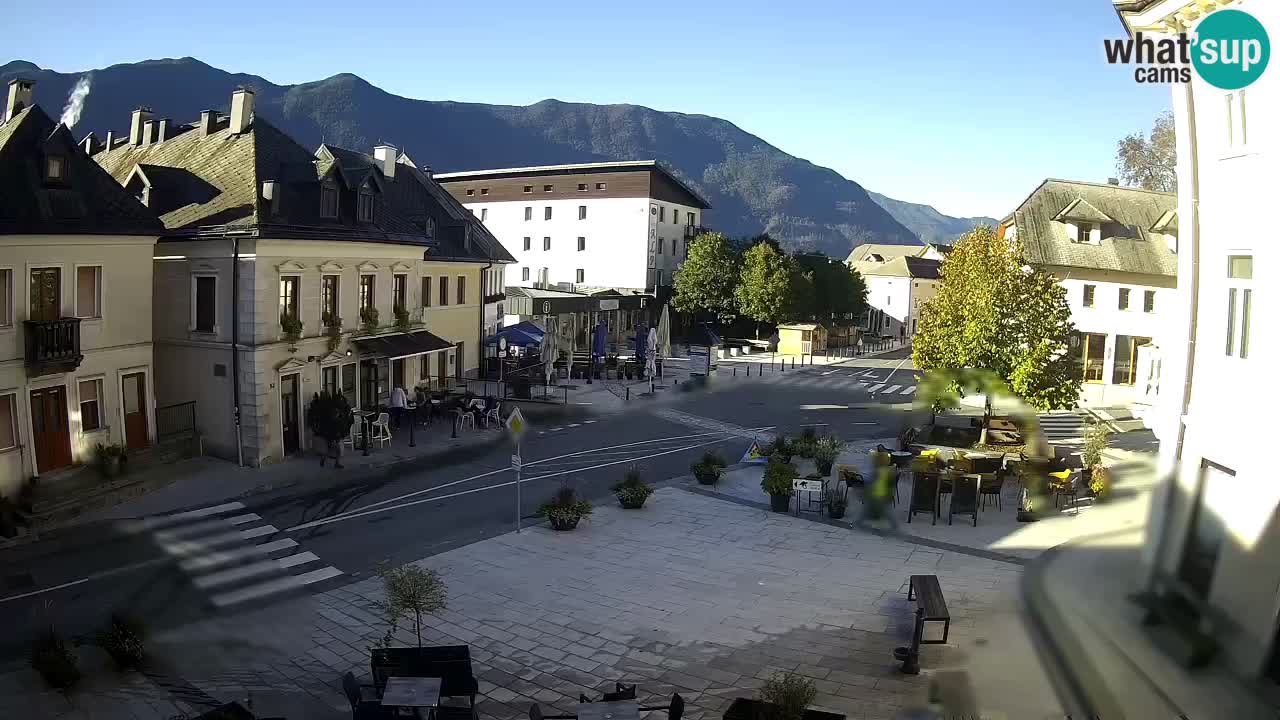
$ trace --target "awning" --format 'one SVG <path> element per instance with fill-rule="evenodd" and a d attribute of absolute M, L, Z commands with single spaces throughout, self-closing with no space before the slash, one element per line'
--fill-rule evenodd
<path fill-rule="evenodd" d="M 509 346 L 525 347 L 541 345 L 543 334 L 534 334 L 523 328 L 512 326 L 504 329 L 484 340 L 484 344 L 489 347 L 498 346 L 500 338 L 505 338 Z"/>
<path fill-rule="evenodd" d="M 427 331 L 412 332 L 366 338 L 357 338 L 354 342 L 362 354 L 381 355 L 393 360 L 421 355 L 454 347 L 454 344 L 444 340 Z"/>

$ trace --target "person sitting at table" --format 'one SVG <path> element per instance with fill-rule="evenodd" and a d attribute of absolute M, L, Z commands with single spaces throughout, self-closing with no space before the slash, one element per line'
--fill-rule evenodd
<path fill-rule="evenodd" d="M 420 418 L 429 424 L 431 420 L 431 405 L 427 394 L 421 385 L 415 388 L 415 401 L 416 405 L 415 416 L 415 420 Z"/>
<path fill-rule="evenodd" d="M 407 398 L 403 387 L 397 385 L 392 391 L 390 398 L 390 411 L 393 423 L 393 427 L 397 429 L 401 428 L 401 419 L 407 407 Z"/>

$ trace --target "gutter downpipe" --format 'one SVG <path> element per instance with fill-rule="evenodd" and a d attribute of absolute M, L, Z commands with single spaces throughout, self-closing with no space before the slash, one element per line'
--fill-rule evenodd
<path fill-rule="evenodd" d="M 237 450 L 237 461 L 238 467 L 244 467 L 241 414 L 241 398 L 240 385 L 241 379 L 239 365 L 239 264 L 240 260 L 239 245 L 239 235 L 233 237 L 232 292 L 233 296 L 232 309 L 232 363 L 233 385 L 233 413 Z"/>
<path fill-rule="evenodd" d="M 480 284 L 480 291 L 478 338 L 476 346 L 478 359 L 477 379 L 485 378 L 485 369 L 486 351 L 483 343 L 485 329 L 484 324 L 486 303 L 485 299 L 489 292 L 487 271 L 494 266 L 491 260 L 482 268 Z"/>

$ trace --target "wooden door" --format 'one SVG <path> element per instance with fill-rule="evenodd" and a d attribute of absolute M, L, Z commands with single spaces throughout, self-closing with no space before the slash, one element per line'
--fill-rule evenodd
<path fill-rule="evenodd" d="M 72 464 L 65 387 L 58 386 L 31 391 L 30 395 L 32 430 L 36 456 L 37 474 L 45 473 Z"/>
<path fill-rule="evenodd" d="M 299 408 L 298 404 L 299 392 L 299 374 L 284 375 L 281 380 L 280 400 L 281 404 L 280 415 L 282 419 L 283 446 L 284 454 L 289 455 L 296 453 L 299 449 Z"/>
<path fill-rule="evenodd" d="M 145 373 L 139 372 L 124 375 L 121 379 L 123 417 L 124 423 L 125 444 L 128 449 L 133 450 L 143 449 L 149 446 L 149 427 L 147 411 L 147 399 Z"/>
<path fill-rule="evenodd" d="M 30 271 L 30 308 L 29 319 L 39 321 L 47 321 L 56 320 L 61 317 L 61 301 L 60 268 L 37 268 Z"/>

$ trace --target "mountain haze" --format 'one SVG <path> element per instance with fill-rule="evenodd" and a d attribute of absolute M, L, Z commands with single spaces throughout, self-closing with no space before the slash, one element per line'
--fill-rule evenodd
<path fill-rule="evenodd" d="M 92 86 L 74 133 L 78 138 L 92 130 L 102 139 L 108 130 L 126 134 L 130 112 L 141 104 L 152 108 L 156 117 L 191 123 L 203 109 L 227 109 L 232 90 L 242 85 L 255 89 L 256 111 L 310 148 L 323 141 L 365 151 L 382 141 L 402 147 L 415 161 L 441 171 L 631 159 L 656 159 L 664 162 L 713 204 L 708 223 L 730 235 L 774 234 L 790 249 L 817 250 L 842 259 L 852 247 L 865 242 L 917 244 L 917 232 L 934 233 L 933 226 L 970 222 L 941 215 L 929 207 L 902 203 L 898 210 L 883 208 L 863 187 L 831 170 L 788 154 L 725 120 L 708 116 L 658 111 L 635 105 L 599 105 L 548 100 L 525 106 L 418 100 L 389 94 L 352 74 L 341 74 L 315 82 L 281 86 L 254 75 L 225 72 L 190 57 L 121 64 L 92 71 Z M 21 60 L 0 65 L 0 84 L 19 76 L 36 81 L 35 100 L 56 118 L 76 80 L 85 73 L 58 73 Z M 895 219 L 894 212 L 905 212 L 908 220 Z"/>
<path fill-rule="evenodd" d="M 870 197 L 920 238 L 921 242 L 950 244 L 954 239 L 979 225 L 997 225 L 998 220 L 988 217 L 959 218 L 944 215 L 931 206 L 896 200 L 875 192 L 869 192 Z"/>

